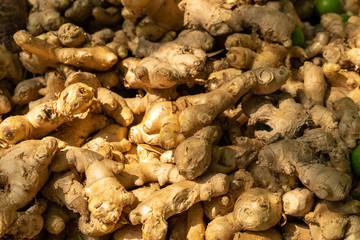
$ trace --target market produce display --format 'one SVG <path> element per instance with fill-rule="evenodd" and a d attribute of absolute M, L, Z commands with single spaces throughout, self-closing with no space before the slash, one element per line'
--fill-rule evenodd
<path fill-rule="evenodd" d="M 0 67 L 0 239 L 71 240 L 128 240 L 132 239 L 155 240 L 252 240 L 278 239 L 347 240 L 360 239 L 360 4 L 357 0 L 80 0 L 2 0 L 0 6 Z"/>

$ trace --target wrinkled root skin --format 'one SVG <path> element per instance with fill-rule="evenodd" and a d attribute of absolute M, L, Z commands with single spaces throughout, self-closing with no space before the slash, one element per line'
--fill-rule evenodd
<path fill-rule="evenodd" d="M 185 180 L 175 183 L 155 192 L 152 196 L 146 199 L 138 205 L 135 209 L 130 212 L 129 218 L 132 224 L 135 225 L 143 223 L 143 238 L 147 240 L 153 239 L 160 240 L 165 239 L 167 228 L 167 224 L 166 219 L 174 215 L 185 211 L 198 202 L 209 200 L 210 198 L 225 194 L 229 188 L 230 182 L 228 178 L 225 174 L 208 174 L 194 181 Z"/>
<path fill-rule="evenodd" d="M 3 237 L 8 231 L 8 229 L 15 219 L 17 210 L 27 205 L 35 196 L 47 180 L 50 174 L 48 167 L 54 155 L 58 150 L 59 145 L 59 141 L 52 137 L 47 137 L 41 140 L 32 140 L 24 141 L 9 149 L 0 160 L 0 179 L 3 189 L 0 193 L 0 199 L 3 199 L 0 203 L 1 210 L 0 219 L 0 237 Z"/>

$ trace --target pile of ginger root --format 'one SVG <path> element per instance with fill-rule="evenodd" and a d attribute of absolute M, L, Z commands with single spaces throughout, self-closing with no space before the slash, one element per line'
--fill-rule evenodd
<path fill-rule="evenodd" d="M 22 0 L 27 7 L 25 28 L 0 19 L 9 36 L 6 41 L 1 38 L 0 55 L 0 239 L 71 240 L 128 240 L 133 239 L 156 240 L 245 240 L 295 240 L 308 239 L 317 240 L 360 239 L 360 178 L 352 168 L 350 155 L 360 142 L 360 3 L 356 0 L 342 0 L 342 11 L 350 17 L 346 22 L 338 13 L 325 13 L 320 16 L 313 15 L 313 0 Z M 293 32 L 301 28 L 305 42 L 299 46 L 293 41 Z M 9 10 L 13 0 L 4 0 L 0 7 L 0 12 Z"/>

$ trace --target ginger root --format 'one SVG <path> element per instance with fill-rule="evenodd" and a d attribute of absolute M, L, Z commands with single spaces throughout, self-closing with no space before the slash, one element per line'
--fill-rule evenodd
<path fill-rule="evenodd" d="M 226 193 L 229 187 L 229 181 L 226 175 L 218 173 L 220 174 L 214 174 L 206 175 L 193 181 L 185 180 L 179 182 L 168 186 L 156 192 L 150 197 L 139 204 L 135 209 L 130 212 L 129 219 L 133 225 L 143 223 L 143 239 L 165 239 L 167 228 L 167 224 L 166 219 L 174 215 L 185 211 L 195 204 L 200 201 L 205 201 L 209 199 Z"/>
<path fill-rule="evenodd" d="M 179 173 L 187 179 L 192 180 L 204 173 L 210 165 L 211 161 L 212 146 L 214 141 L 219 137 L 219 132 L 216 126 L 208 126 L 200 130 L 190 137 L 181 142 L 177 147 L 174 154 L 174 158 L 176 166 L 179 171 Z"/>
<path fill-rule="evenodd" d="M 340 239 L 343 238 L 348 221 L 347 216 L 353 214 L 359 214 L 360 208 L 360 202 L 357 200 L 351 199 L 344 202 L 339 202 L 319 201 L 316 205 L 313 211 L 305 215 L 304 220 L 307 223 L 315 224 L 320 226 L 321 232 L 323 237 L 328 240 Z"/>
<path fill-rule="evenodd" d="M 318 198 L 333 201 L 339 201 L 344 199 L 348 196 L 351 185 L 351 177 L 347 174 L 333 167 L 320 163 L 316 163 L 315 152 L 310 146 L 298 139 L 292 140 L 283 140 L 266 146 L 259 151 L 258 159 L 260 164 L 271 169 L 272 171 L 297 176 L 302 183 L 315 194 Z"/>
<path fill-rule="evenodd" d="M 7 150 L 4 155 L 0 158 L 0 177 L 1 185 L 3 190 L 0 193 L 1 202 L 0 219 L 0 237 L 2 237 L 10 231 L 12 225 L 17 217 L 17 211 L 25 206 L 32 201 L 37 193 L 45 184 L 50 174 L 49 168 L 48 167 L 55 153 L 62 147 L 64 143 L 52 137 L 47 137 L 40 140 L 32 140 L 24 141 Z M 39 233 L 42 227 L 41 225 L 40 230 L 36 233 Z M 40 214 L 46 209 L 44 208 Z M 18 230 L 21 231 L 22 227 Z"/>
<path fill-rule="evenodd" d="M 251 188 L 241 193 L 236 202 L 234 207 L 234 211 L 226 215 L 217 217 L 208 224 L 205 234 L 205 238 L 210 240 L 215 239 L 219 236 L 222 236 L 222 239 L 227 240 L 233 239 L 235 232 L 240 230 L 263 231 L 275 226 L 280 220 L 282 212 L 282 208 L 281 197 L 278 195 L 261 188 Z"/>
<path fill-rule="evenodd" d="M 122 164 L 105 158 L 100 154 L 87 149 L 73 147 L 65 149 L 58 154 L 52 163 L 51 167 L 52 171 L 62 171 L 72 167 L 79 173 L 85 173 L 86 179 L 84 187 L 84 192 L 88 202 L 88 211 L 79 218 L 79 229 L 86 235 L 96 237 L 105 235 L 114 231 L 121 226 L 120 219 L 121 214 L 124 207 L 131 204 L 135 199 L 134 195 L 126 191 L 122 184 L 117 180 L 116 175 L 124 169 Z"/>
<path fill-rule="evenodd" d="M 24 115 L 11 116 L 5 119 L 0 125 L 0 140 L 2 145 L 14 144 L 23 140 L 36 138 L 40 138 L 48 134 L 64 123 L 78 117 L 86 115 L 94 99 L 94 90 L 85 84 L 79 83 L 68 86 L 62 93 L 57 100 L 42 104 L 37 106 Z"/>
<path fill-rule="evenodd" d="M 256 94 L 267 94 L 276 91 L 290 77 L 290 73 L 285 67 L 280 68 L 261 68 L 245 72 L 213 91 L 189 96 L 180 97 L 175 102 L 169 101 L 165 101 L 153 104 L 146 112 L 140 124 L 130 128 L 129 133 L 129 140 L 134 143 L 146 143 L 161 146 L 166 149 L 170 149 L 175 147 L 187 136 L 191 135 L 202 128 L 211 124 L 218 115 L 231 106 L 246 93 L 251 91 Z"/>
<path fill-rule="evenodd" d="M 34 37 L 29 33 L 24 30 L 19 30 L 14 36 L 16 43 L 24 50 L 30 53 L 35 55 L 45 63 L 45 66 L 53 67 L 60 63 L 75 66 L 80 68 L 91 69 L 101 71 L 105 71 L 111 68 L 117 61 L 117 57 L 108 47 L 102 46 L 98 46 L 90 48 L 62 48 L 55 45 Z"/>

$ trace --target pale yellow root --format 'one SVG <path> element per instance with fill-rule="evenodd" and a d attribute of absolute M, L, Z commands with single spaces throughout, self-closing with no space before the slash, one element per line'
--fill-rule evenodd
<path fill-rule="evenodd" d="M 310 116 L 307 114 L 306 110 L 302 104 L 298 103 L 288 95 L 284 94 L 280 99 L 278 106 L 274 106 L 269 100 L 256 96 L 251 97 L 243 102 L 243 112 L 249 117 L 248 126 L 253 128 L 254 134 L 258 139 L 267 141 L 277 134 L 291 138 L 294 138 L 298 134 L 298 130 L 303 126 L 306 126 L 310 120 Z M 264 124 L 270 127 L 270 132 L 261 129 L 257 129 L 258 124 Z"/>
<path fill-rule="evenodd" d="M 345 37 L 344 24 L 344 22 L 342 18 L 339 14 L 333 13 L 325 13 L 327 14 L 322 14 L 321 17 L 320 22 L 323 27 L 328 31 L 329 31 L 333 38 L 341 38 Z"/>
<path fill-rule="evenodd" d="M 148 144 L 161 146 L 166 149 L 171 149 L 177 146 L 185 137 L 180 133 L 180 127 L 177 119 L 180 112 L 177 108 L 176 104 L 170 101 L 164 102 L 159 102 L 152 105 L 145 114 L 140 124 L 130 127 L 128 137 L 130 142 L 139 144 L 144 142 Z M 162 139 L 161 136 L 165 133 Z"/>
<path fill-rule="evenodd" d="M 299 140 L 282 140 L 266 146 L 259 151 L 258 159 L 262 166 L 267 167 L 272 171 L 297 176 L 301 182 L 319 198 L 334 201 L 344 200 L 348 195 L 351 187 L 351 177 L 347 174 L 331 166 L 327 166 L 324 164 L 316 163 L 316 158 L 314 150 L 306 143 Z"/>
<path fill-rule="evenodd" d="M 128 43 L 130 41 L 128 37 L 126 35 L 125 31 L 121 30 L 119 30 L 114 33 L 115 34 L 111 42 L 107 43 L 106 46 L 113 50 L 118 56 L 119 58 L 123 59 L 127 57 L 129 48 Z"/>
<path fill-rule="evenodd" d="M 214 126 L 207 126 L 197 132 L 192 136 L 186 139 L 179 144 L 176 148 L 174 155 L 174 159 L 179 173 L 187 179 L 192 180 L 199 176 L 205 172 L 209 166 L 211 162 L 212 151 L 212 147 L 215 140 L 219 139 L 219 131 L 218 127 Z"/>
<path fill-rule="evenodd" d="M 82 233 L 94 237 L 102 236 L 112 232 L 121 226 L 120 217 L 124 207 L 131 204 L 135 200 L 135 196 L 132 193 L 128 192 L 118 180 L 115 175 L 120 173 L 124 168 L 122 164 L 105 158 L 100 154 L 87 149 L 72 147 L 66 149 L 54 159 L 51 168 L 52 170 L 61 171 L 65 168 L 74 168 L 80 173 L 85 173 L 86 179 L 84 189 L 85 195 L 88 199 L 88 214 L 82 215 L 79 221 L 79 227 Z"/>
<path fill-rule="evenodd" d="M 305 216 L 305 214 L 311 211 L 315 202 L 315 200 L 314 193 L 309 190 L 305 188 L 297 188 L 295 189 L 285 193 L 282 198 L 283 202 L 283 207 L 285 214 L 292 216 L 296 216 L 301 217 Z"/>
<path fill-rule="evenodd" d="M 93 136 L 92 139 L 101 138 L 103 138 L 110 143 L 110 144 L 113 148 L 114 151 L 125 152 L 129 151 L 131 147 L 131 143 L 127 140 L 127 135 L 128 131 L 126 127 L 121 126 L 117 124 L 111 124 L 106 127 Z"/>
<path fill-rule="evenodd" d="M 360 67 L 360 58 L 359 56 L 360 52 L 360 48 L 352 48 L 347 51 L 347 57 L 348 57 L 350 61 L 358 67 Z"/>
<path fill-rule="evenodd" d="M 217 115 L 221 113 L 234 104 L 237 100 L 248 92 L 252 92 L 256 94 L 268 94 L 273 92 L 280 88 L 290 76 L 290 72 L 286 68 L 282 67 L 280 68 L 261 68 L 249 71 L 246 72 L 234 78 L 229 82 L 217 89 L 208 93 L 187 96 L 178 98 L 176 103 L 184 109 L 179 115 L 180 131 L 184 134 L 191 134 L 198 130 L 202 127 L 210 124 L 214 120 Z M 185 107 L 189 105 L 191 107 Z"/>
<path fill-rule="evenodd" d="M 117 174 L 117 177 L 122 184 L 127 190 L 136 186 L 141 186 L 149 182 L 158 182 L 162 186 L 168 183 L 176 183 L 184 179 L 184 177 L 180 175 L 175 165 L 161 162 L 159 161 L 153 161 L 149 162 L 145 162 L 125 164 L 124 169 L 121 173 Z"/>
<path fill-rule="evenodd" d="M 107 7 L 109 8 L 104 8 L 96 6 L 92 9 L 92 15 L 94 18 L 97 24 L 108 26 L 112 26 L 118 24 L 122 19 L 121 12 L 119 8 L 113 6 Z"/>
<path fill-rule="evenodd" d="M 123 126 L 127 126 L 131 124 L 134 119 L 134 118 L 133 114 L 131 110 L 127 105 L 124 99 L 118 94 L 108 89 L 104 88 L 98 88 L 97 91 L 97 98 L 99 101 L 101 105 L 104 112 L 109 116 L 113 118 L 118 123 Z"/>
<path fill-rule="evenodd" d="M 105 71 L 111 68 L 118 60 L 116 55 L 108 48 L 104 46 L 98 46 L 90 48 L 60 48 L 55 45 L 48 43 L 43 40 L 36 38 L 29 33 L 24 30 L 22 30 L 15 33 L 14 38 L 17 44 L 21 46 L 24 50 L 36 55 L 41 59 L 48 62 L 47 65 L 52 65 L 57 63 L 61 63 L 81 68 L 90 69 L 101 71 Z"/>
<path fill-rule="evenodd" d="M 169 239 L 186 239 L 187 231 L 187 212 L 183 213 L 181 213 L 174 216 L 170 219 L 169 220 Z"/>
<path fill-rule="evenodd" d="M 317 33 L 313 40 L 312 44 L 308 45 L 309 46 L 305 48 L 305 52 L 307 56 L 308 57 L 310 58 L 322 53 L 323 47 L 329 42 L 330 36 L 329 32 L 325 31 L 323 32 L 321 32 Z"/>
<path fill-rule="evenodd" d="M 348 219 L 348 223 L 346 228 L 345 237 L 350 238 L 347 240 L 352 239 L 356 239 L 356 237 L 358 237 L 360 233 L 360 216 L 358 215 L 350 215 L 346 218 Z"/>
<path fill-rule="evenodd" d="M 0 79 L 1 79 L 5 78 L 10 80 L 14 83 L 16 84 L 20 82 L 23 78 L 23 74 L 21 64 L 18 57 L 14 54 L 9 51 L 2 43 L 0 46 Z"/>
<path fill-rule="evenodd" d="M 135 209 L 130 212 L 129 218 L 132 224 L 136 225 L 137 224 L 143 223 L 143 239 L 164 239 L 167 231 L 167 224 L 166 219 L 176 214 L 178 214 L 187 210 L 196 203 L 200 201 L 206 201 L 213 197 L 221 195 L 226 193 L 229 187 L 229 181 L 226 175 L 222 174 L 211 174 L 199 178 L 195 181 L 184 180 L 174 184 L 172 184 L 156 192 L 149 198 L 140 203 Z"/>
<path fill-rule="evenodd" d="M 348 90 L 352 90 L 355 88 L 360 85 L 360 77 L 358 73 L 354 71 L 350 71 L 348 70 L 342 69 L 340 65 L 335 63 L 324 63 L 322 67 L 327 81 L 331 86 L 332 87 L 340 87 L 345 88 Z"/>
<path fill-rule="evenodd" d="M 62 143 L 53 137 L 47 137 L 40 140 L 32 140 L 24 141 L 7 150 L 0 160 L 0 183 L 6 191 L 1 191 L 0 196 L 2 200 L 0 203 L 0 237 L 2 238 L 9 230 L 9 229 L 16 219 L 18 214 L 17 210 L 23 208 L 33 200 L 37 193 L 45 184 L 50 174 L 49 168 L 48 167 L 54 155 L 58 150 Z M 22 226 L 18 231 L 23 231 Z M 27 228 L 26 231 L 31 230 Z"/>
<path fill-rule="evenodd" d="M 360 208 L 360 202 L 357 200 L 348 200 L 345 202 L 339 202 L 319 201 L 316 205 L 313 211 L 305 215 L 304 221 L 308 224 L 316 224 L 320 227 L 322 235 L 325 239 L 341 239 L 344 237 L 346 226 L 348 222 L 347 216 L 353 214 L 359 214 Z"/>
<path fill-rule="evenodd" d="M 252 50 L 256 50 L 259 46 L 259 38 L 255 38 L 255 37 L 249 34 L 239 33 L 235 33 L 228 36 L 225 42 L 225 47 L 228 51 L 231 47 L 239 47 L 248 48 Z"/>
<path fill-rule="evenodd" d="M 360 17 L 358 16 L 351 16 L 347 22 L 346 21 L 344 30 L 346 34 L 347 40 L 348 43 L 351 48 L 356 48 L 360 47 L 360 20 L 359 22 Z"/>
<path fill-rule="evenodd" d="M 212 91 L 218 88 L 222 85 L 228 82 L 233 78 L 236 76 L 241 74 L 242 72 L 243 71 L 238 69 L 232 68 L 226 68 L 226 69 L 214 72 L 211 73 L 205 83 L 205 87 L 206 87 L 208 91 Z"/>
<path fill-rule="evenodd" d="M 234 233 L 241 230 L 258 231 L 264 231 L 276 225 L 280 221 L 282 214 L 282 206 L 280 194 L 275 194 L 261 188 L 251 188 L 241 193 L 236 202 L 234 207 L 234 211 L 226 215 L 217 217 L 209 223 L 206 230 L 205 237 L 208 240 L 215 240 L 219 236 L 223 237 L 220 239 L 228 240 L 233 239 Z"/>
<path fill-rule="evenodd" d="M 171 30 L 180 30 L 183 26 L 183 14 L 180 10 L 178 6 L 179 1 L 175 0 L 157 0 L 153 1 L 147 0 L 141 1 L 121 0 L 124 7 L 122 11 L 123 15 L 125 19 L 129 19 L 134 22 L 139 17 L 143 14 L 147 15 L 153 22 L 164 28 L 164 32 Z M 131 14 L 125 14 L 129 12 Z"/>
<path fill-rule="evenodd" d="M 282 65 L 284 60 L 288 53 L 288 49 L 283 46 L 279 44 L 273 44 L 265 42 L 262 42 L 260 50 L 262 51 L 256 55 L 251 65 L 251 69 L 255 69 L 259 68 L 270 67 L 272 68 L 281 66 Z"/>
<path fill-rule="evenodd" d="M 340 136 L 343 140 L 348 148 L 354 148 L 357 146 L 357 142 L 360 137 L 359 131 L 360 127 L 360 117 L 357 111 L 357 106 L 351 98 L 346 97 L 336 100 L 333 105 L 335 115 L 339 120 L 339 124 L 338 122 Z"/>
<path fill-rule="evenodd" d="M 96 132 L 105 127 L 109 124 L 110 120 L 105 116 L 101 114 L 98 114 L 91 112 L 83 119 L 76 119 L 70 122 L 59 127 L 56 132 L 51 135 L 67 143 L 68 146 L 72 146 L 79 147 L 84 143 L 90 135 Z"/>
<path fill-rule="evenodd" d="M 115 86 L 119 83 L 120 79 L 119 74 L 115 71 L 109 71 L 105 72 L 100 72 L 96 73 L 96 75 L 100 82 L 102 87 L 109 89 Z"/>
<path fill-rule="evenodd" d="M 303 66 L 304 76 L 304 91 L 305 93 L 312 103 L 312 104 L 316 104 L 323 105 L 325 93 L 326 92 L 327 84 L 325 80 L 324 73 L 321 67 L 314 65 L 312 62 L 306 61 Z"/>
<path fill-rule="evenodd" d="M 205 236 L 205 228 L 206 228 L 204 220 L 204 211 L 201 203 L 197 203 L 188 210 L 187 219 L 187 239 L 199 240 L 203 240 Z"/>
<path fill-rule="evenodd" d="M 212 220 L 219 216 L 224 216 L 233 211 L 235 203 L 239 195 L 244 191 L 251 188 L 259 186 L 258 185 L 257 181 L 252 174 L 244 170 L 240 169 L 234 173 L 229 176 L 232 179 L 228 193 L 224 195 L 212 198 L 211 200 L 203 202 L 204 211 L 207 217 Z"/>
<path fill-rule="evenodd" d="M 63 71 L 62 71 L 66 78 L 65 84 L 65 88 L 66 87 L 72 84 L 80 82 L 85 84 L 92 88 L 97 89 L 102 86 L 99 80 L 95 74 L 88 72 L 77 71 L 74 69 L 65 66 L 63 66 Z"/>
<path fill-rule="evenodd" d="M 94 99 L 94 90 L 86 85 L 81 83 L 77 83 L 69 86 L 62 92 L 57 100 L 39 105 L 24 115 L 17 115 L 6 118 L 0 125 L 0 139 L 3 145 L 14 144 L 20 141 L 27 139 L 39 138 L 48 134 L 64 123 L 79 117 L 86 115 Z"/>
<path fill-rule="evenodd" d="M 257 153 L 263 146 L 263 142 L 245 137 L 240 137 L 236 139 L 237 141 L 237 145 L 219 146 L 214 146 L 212 151 L 211 162 L 209 167 L 209 171 L 214 172 L 219 172 L 227 174 L 237 169 L 246 169 L 249 164 L 254 161 L 257 157 Z"/>
<path fill-rule="evenodd" d="M 88 210 L 88 203 L 86 198 L 83 193 L 84 187 L 79 178 L 76 174 L 68 171 L 64 173 L 55 173 L 53 177 L 49 180 L 41 191 L 42 195 L 47 199 L 55 203 L 60 206 L 64 206 L 75 213 L 79 213 L 81 215 L 87 214 Z"/>

